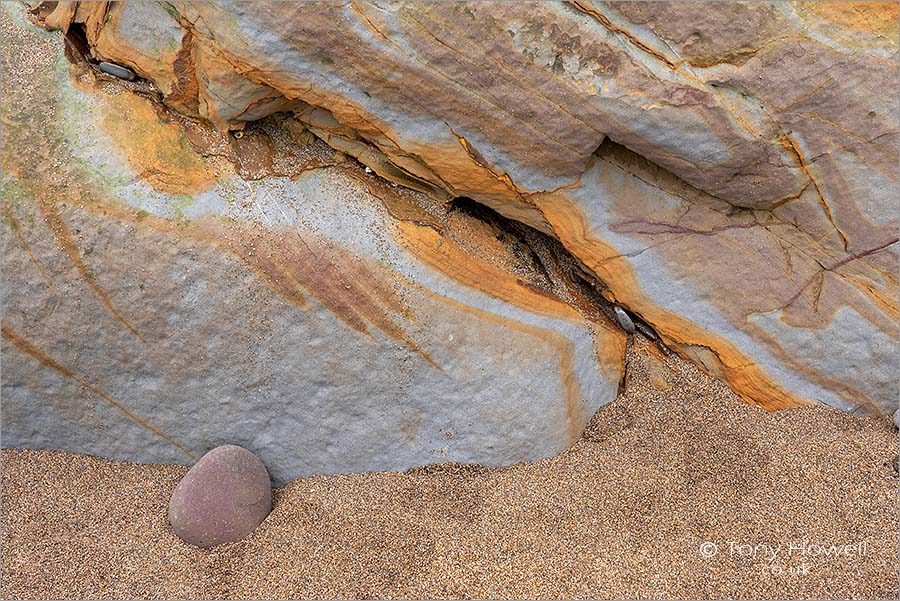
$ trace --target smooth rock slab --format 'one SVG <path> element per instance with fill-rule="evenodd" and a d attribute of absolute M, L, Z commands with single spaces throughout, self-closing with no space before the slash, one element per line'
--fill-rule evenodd
<path fill-rule="evenodd" d="M 240 540 L 257 528 L 272 510 L 271 484 L 268 472 L 263 464 L 252 452 L 235 445 L 222 445 L 208 452 L 189 470 L 176 487 L 169 504 L 169 520 L 176 534 L 187 543 L 204 548 Z"/>
<path fill-rule="evenodd" d="M 549 250 L 531 244 L 558 283 L 552 285 L 515 240 L 501 243 L 492 225 L 432 203 L 422 194 L 389 186 L 320 143 L 300 147 L 287 123 L 272 123 L 271 136 L 253 126 L 241 138 L 191 132 L 213 156 L 231 156 L 238 168 L 198 153 L 181 126 L 161 120 L 147 99 L 118 89 L 123 83 L 106 77 L 95 87 L 77 68 L 70 78 L 60 44 L 49 37 L 43 62 L 17 85 L 4 88 L 3 109 L 15 124 L 5 128 L 2 236 L 3 446 L 65 450 L 133 462 L 194 464 L 209 448 L 237 443 L 260 457 L 276 486 L 307 475 L 398 470 L 444 461 L 500 466 L 550 456 L 569 448 L 597 409 L 615 398 L 622 375 L 626 337 L 608 318 L 565 301 L 573 297 Z M 47 174 L 48 156 L 57 166 Z"/>

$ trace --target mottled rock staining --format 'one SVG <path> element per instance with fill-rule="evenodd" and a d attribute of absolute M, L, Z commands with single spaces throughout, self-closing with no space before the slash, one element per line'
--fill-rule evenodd
<path fill-rule="evenodd" d="M 5 290 L 4 438 L 15 431 L 15 445 L 46 445 L 72 431 L 73 449 L 121 458 L 143 444 L 149 460 L 185 460 L 182 451 L 123 412 L 142 419 L 192 454 L 228 439 L 260 453 L 276 480 L 329 471 L 396 469 L 441 460 L 505 463 L 555 453 L 577 436 L 591 412 L 614 397 L 621 375 L 626 334 L 616 323 L 614 304 L 644 333 L 725 381 L 747 401 L 772 410 L 816 402 L 867 414 L 890 414 L 896 406 L 898 127 L 897 5 L 892 3 L 638 3 L 577 0 L 571 2 L 347 3 L 44 3 L 33 8 L 36 20 L 65 32 L 73 66 L 71 83 L 50 65 L 3 99 L 8 122 L 4 156 Z M 532 228 L 520 230 L 463 209 L 465 197 Z M 98 73 L 102 60 L 133 69 L 138 79 L 128 83 Z M 47 97 L 40 104 L 21 102 L 30 87 Z M 229 425 L 238 418 L 252 422 L 239 433 Z M 60 164 L 50 173 L 41 167 L 49 156 Z"/>
<path fill-rule="evenodd" d="M 120 61 L 155 83 L 167 105 L 228 130 L 275 111 L 289 112 L 316 135 L 390 179 L 445 199 L 464 195 L 553 235 L 608 286 L 608 296 L 652 326 L 668 345 L 724 379 L 747 400 L 773 409 L 820 401 L 850 411 L 883 414 L 895 403 L 891 371 L 897 349 L 897 68 L 897 7 L 892 3 L 643 3 L 578 1 L 566 3 L 300 3 L 171 3 L 163 13 L 156 5 L 61 3 L 45 17 L 47 25 L 85 32 L 94 59 Z M 151 54 L 142 35 L 151 27 L 171 50 Z"/>
<path fill-rule="evenodd" d="M 232 442 L 258 454 L 277 485 L 304 475 L 372 470 L 399 470 L 444 460 L 499 465 L 558 454 L 579 436 L 592 413 L 615 397 L 623 374 L 626 338 L 597 290 L 580 278 L 579 266 L 554 239 L 462 200 L 446 205 L 420 192 L 391 184 L 319 141 L 294 119 L 279 114 L 246 126 L 240 139 L 162 107 L 146 79 L 126 82 L 102 73 L 70 52 L 74 65 L 66 65 L 58 39 L 20 30 L 51 50 L 41 65 L 4 92 L 3 280 L 4 446 L 58 448 L 119 459 L 192 463 L 210 447 Z M 13 65 L 19 45 L 6 45 L 3 59 Z"/>

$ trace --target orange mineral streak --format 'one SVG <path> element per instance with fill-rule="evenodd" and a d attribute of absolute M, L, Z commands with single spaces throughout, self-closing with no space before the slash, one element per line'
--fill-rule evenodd
<path fill-rule="evenodd" d="M 88 268 L 84 261 L 81 251 L 54 201 L 50 200 L 42 193 L 36 193 L 35 198 L 35 203 L 48 227 L 51 231 L 58 246 L 68 257 L 77 270 L 81 278 L 85 283 L 99 298 L 103 304 L 113 316 L 120 323 L 134 336 L 143 341 L 142 337 L 138 332 L 121 314 L 114 305 L 105 290 L 98 284 L 94 275 Z"/>
<path fill-rule="evenodd" d="M 21 225 L 14 213 L 9 203 L 4 200 L 2 204 L 4 215 L 10 226 L 20 242 L 24 247 L 32 262 L 45 281 L 52 286 L 52 280 L 35 256 L 31 247 L 23 233 Z"/>
<path fill-rule="evenodd" d="M 450 131 L 457 139 L 471 161 L 473 163 L 503 185 L 505 189 L 502 194 L 508 193 L 514 197 L 521 197 L 520 193 L 515 185 L 509 175 L 503 172 L 499 172 L 489 166 L 488 162 L 464 137 L 460 135 L 451 127 Z M 472 175 L 468 174 L 467 181 Z M 466 169 L 466 171 L 471 171 L 471 169 Z"/>
<path fill-rule="evenodd" d="M 575 290 L 570 290 L 574 301 L 569 304 L 553 294 L 528 283 L 508 271 L 481 259 L 464 248 L 449 235 L 445 235 L 445 227 L 413 200 L 409 199 L 402 189 L 396 189 L 375 178 L 361 177 L 357 171 L 347 169 L 343 171 L 366 185 L 370 193 L 379 198 L 395 221 L 396 228 L 393 233 L 395 240 L 418 260 L 450 279 L 472 289 L 482 292 L 511 305 L 535 314 L 590 326 L 601 372 L 608 381 L 617 381 L 623 376 L 627 336 L 613 324 Z M 492 253 L 506 252 L 502 245 L 492 245 Z M 485 239 L 480 242 L 490 244 L 493 240 Z"/>
<path fill-rule="evenodd" d="M 336 245 L 307 232 L 288 229 L 269 229 L 249 223 L 228 223 L 212 218 L 199 219 L 186 228 L 171 221 L 151 216 L 138 219 L 134 213 L 115 203 L 103 202 L 103 210 L 125 220 L 183 237 L 195 238 L 215 245 L 239 257 L 288 302 L 303 308 L 307 307 L 306 294 L 313 296 L 350 328 L 371 337 L 370 326 L 403 343 L 438 370 L 439 365 L 405 333 L 395 316 L 411 321 L 416 318 L 394 291 L 386 273 Z M 150 100 L 124 93 L 119 95 L 97 94 L 108 107 L 101 119 L 101 126 L 119 146 L 134 170 L 154 188 L 167 193 L 193 194 L 211 188 L 215 182 L 202 156 L 191 147 L 179 125 L 161 120 Z M 92 87 L 86 91 L 96 93 Z"/>
<path fill-rule="evenodd" d="M 552 294 L 516 277 L 508 271 L 481 259 L 464 248 L 449 235 L 445 235 L 445 226 L 407 196 L 402 189 L 395 189 L 378 179 L 361 176 L 356 170 L 344 169 L 343 171 L 366 185 L 369 192 L 379 199 L 394 219 L 396 228 L 393 232 L 395 240 L 418 260 L 450 279 L 472 289 L 477 290 L 513 306 L 538 315 L 590 326 L 601 372 L 608 381 L 618 381 L 623 374 L 627 337 L 596 309 L 584 311 L 590 303 L 576 295 L 575 303 L 581 310 Z M 502 245 L 492 245 L 493 253 L 506 252 Z M 489 244 L 494 240 L 486 239 L 480 242 Z"/>
<path fill-rule="evenodd" d="M 525 310 L 545 316 L 573 322 L 582 322 L 582 317 L 575 309 L 550 294 L 530 286 L 506 271 L 472 257 L 450 238 L 442 235 L 432 228 L 419 226 L 413 223 L 400 221 L 398 225 L 400 241 L 407 250 L 423 263 L 465 286 L 484 292 L 493 297 Z"/>
<path fill-rule="evenodd" d="M 160 119 L 152 103 L 146 99 L 132 93 L 120 93 L 115 95 L 96 94 L 103 102 L 106 109 L 100 112 L 99 126 L 112 139 L 136 174 L 156 191 L 172 194 L 193 194 L 211 189 L 215 182 L 215 178 L 207 167 L 205 159 L 193 149 L 179 126 Z"/>
<path fill-rule="evenodd" d="M 592 332 L 599 366 L 604 378 L 611 382 L 620 381 L 626 372 L 625 367 L 625 361 L 628 339 L 625 333 L 608 325 L 593 322 Z"/>
<path fill-rule="evenodd" d="M 211 218 L 197 222 L 192 234 L 231 252 L 240 258 L 287 300 L 301 307 L 306 307 L 304 291 L 311 295 L 349 327 L 371 337 L 371 326 L 393 339 L 400 341 L 434 367 L 440 370 L 440 366 L 408 336 L 396 318 L 413 321 L 414 315 L 393 289 L 386 273 L 378 267 L 340 247 L 311 233 L 298 230 L 269 230 L 257 225 L 241 224 L 224 225 Z"/>
<path fill-rule="evenodd" d="M 783 389 L 731 343 L 704 330 L 683 317 L 659 307 L 646 298 L 629 263 L 616 248 L 592 235 L 583 214 L 562 195 L 549 194 L 532 197 L 559 238 L 572 253 L 609 286 L 612 300 L 626 307 L 652 325 L 668 345 L 684 356 L 698 363 L 708 371 L 728 382 L 732 389 L 748 402 L 769 410 L 788 408 L 811 404 L 808 400 L 794 396 Z"/>
<path fill-rule="evenodd" d="M 400 341 L 439 371 L 441 367 L 405 333 L 400 321 L 415 322 L 415 315 L 394 290 L 390 276 L 373 261 L 364 259 L 313 233 L 293 228 L 270 229 L 254 223 L 225 221 L 212 217 L 205 217 L 191 222 L 189 226 L 151 215 L 139 217 L 129 208 L 119 204 L 107 202 L 96 208 L 113 217 L 162 232 L 211 244 L 236 256 L 256 273 L 285 300 L 301 308 L 308 309 L 307 295 L 312 296 L 346 325 L 356 331 L 372 337 L 371 328 L 375 328 L 392 339 Z"/>
<path fill-rule="evenodd" d="M 394 219 L 396 228 L 393 232 L 395 240 L 418 260 L 452 280 L 472 289 L 477 290 L 516 307 L 538 315 L 590 326 L 594 340 L 601 372 L 608 381 L 618 381 L 623 373 L 627 337 L 607 319 L 573 290 L 573 303 L 567 303 L 555 295 L 514 276 L 511 272 L 481 259 L 445 233 L 445 226 L 407 196 L 402 189 L 396 189 L 375 178 L 361 177 L 357 171 L 345 168 L 344 172 L 366 185 L 369 192 L 379 199 Z M 506 252 L 505 247 L 486 235 L 479 243 L 490 245 L 492 255 Z"/>
<path fill-rule="evenodd" d="M 751 331 L 755 338 L 766 341 L 773 354 L 786 365 L 798 372 L 808 375 L 812 381 L 821 386 L 832 390 L 847 399 L 853 399 L 853 411 L 875 416 L 880 416 L 882 412 L 872 399 L 854 387 L 841 380 L 817 372 L 813 372 L 805 365 L 781 346 L 778 340 L 763 328 L 757 326 L 751 322 L 747 324 L 747 329 Z"/>
<path fill-rule="evenodd" d="M 418 260 L 452 280 L 531 313 L 591 327 L 601 374 L 609 381 L 618 381 L 623 372 L 627 337 L 600 314 L 586 315 L 554 295 L 529 284 L 500 268 L 474 257 L 448 236 L 444 236 L 433 227 L 409 221 L 398 221 L 396 240 Z M 552 343 L 559 349 L 563 347 L 558 340 Z M 502 320 L 506 326 L 516 322 Z M 538 329 L 547 334 L 551 331 Z"/>
<path fill-rule="evenodd" d="M 877 288 L 873 286 L 868 278 L 862 278 L 846 273 L 840 273 L 844 280 L 854 286 L 868 298 L 888 319 L 890 326 L 884 325 L 882 320 L 876 321 L 872 318 L 866 317 L 872 322 L 881 327 L 883 331 L 894 339 L 898 339 L 897 323 L 900 319 L 900 309 L 895 291 L 897 290 L 897 280 L 891 278 L 891 274 L 880 272 L 887 284 L 884 288 Z"/>
<path fill-rule="evenodd" d="M 572 304 L 577 307 L 582 316 L 590 323 L 596 354 L 601 372 L 608 381 L 612 382 L 621 381 L 625 373 L 625 359 L 627 350 L 628 336 L 595 306 L 595 301 L 586 297 L 573 286 L 569 286 L 569 293 L 572 297 Z"/>
<path fill-rule="evenodd" d="M 521 332 L 553 347 L 559 353 L 559 367 L 561 382 L 565 392 L 566 411 L 568 424 L 568 445 L 574 444 L 581 435 L 583 426 L 590 417 L 583 401 L 575 371 L 575 352 L 571 341 L 561 334 L 555 331 L 529 325 L 469 306 L 434 292 L 410 280 L 405 280 L 406 284 L 419 290 L 426 295 L 452 307 L 457 310 L 471 314 L 485 321 Z"/>
<path fill-rule="evenodd" d="M 193 461 L 197 458 L 184 447 L 162 432 L 150 423 L 129 410 L 123 405 L 98 388 L 69 370 L 36 346 L 20 335 L 8 324 L 2 323 L 0 327 L 3 339 L 23 353 L 31 357 L 43 365 L 56 371 L 65 377 L 77 383 L 121 412 L 132 421 L 173 445 Z"/>
<path fill-rule="evenodd" d="M 450 185 L 452 192 L 457 196 L 471 196 L 483 204 L 495 210 L 505 217 L 519 221 L 545 233 L 549 233 L 549 228 L 539 211 L 535 208 L 526 195 L 521 192 L 508 174 L 491 165 L 469 141 L 448 126 L 449 130 L 458 141 L 458 146 L 432 144 L 428 149 L 429 163 Z"/>
<path fill-rule="evenodd" d="M 869 2 L 861 1 L 828 2 L 816 1 L 814 2 L 793 2 L 794 7 L 800 15 L 805 17 L 811 15 L 838 26 L 851 30 L 874 33 L 888 38 L 895 46 L 898 35 L 898 3 L 894 1 Z"/>
<path fill-rule="evenodd" d="M 848 248 L 849 242 L 847 237 L 837 224 L 835 220 L 828 202 L 821 190 L 818 183 L 814 177 L 809 162 L 806 158 L 802 149 L 795 139 L 788 134 L 783 137 L 783 145 L 795 155 L 798 166 L 807 176 L 816 193 L 818 201 L 828 220 L 841 239 L 845 252 Z"/>

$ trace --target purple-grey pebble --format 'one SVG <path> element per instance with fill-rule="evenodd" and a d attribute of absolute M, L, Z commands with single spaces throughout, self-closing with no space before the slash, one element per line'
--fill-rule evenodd
<path fill-rule="evenodd" d="M 169 520 L 176 534 L 187 543 L 205 548 L 242 539 L 258 527 L 270 512 L 272 507 L 272 495 L 270 477 L 265 467 L 255 454 L 241 447 L 233 445 L 223 445 L 213 449 L 203 456 L 185 475 L 176 487 L 169 504 Z"/>

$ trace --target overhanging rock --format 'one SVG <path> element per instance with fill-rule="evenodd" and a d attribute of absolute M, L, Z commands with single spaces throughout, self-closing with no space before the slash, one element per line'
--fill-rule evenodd
<path fill-rule="evenodd" d="M 353 155 L 382 175 L 440 198 L 469 197 L 554 236 L 609 287 L 608 297 L 652 325 L 666 344 L 728 382 L 744 399 L 770 409 L 820 402 L 847 410 L 882 415 L 896 405 L 897 305 L 897 5 L 890 3 L 642 3 L 577 0 L 572 2 L 364 3 L 61 3 L 41 12 L 47 24 L 84 38 L 95 59 L 120 62 L 154 83 L 169 106 L 229 130 L 275 111 L 287 111 L 334 147 Z"/>

